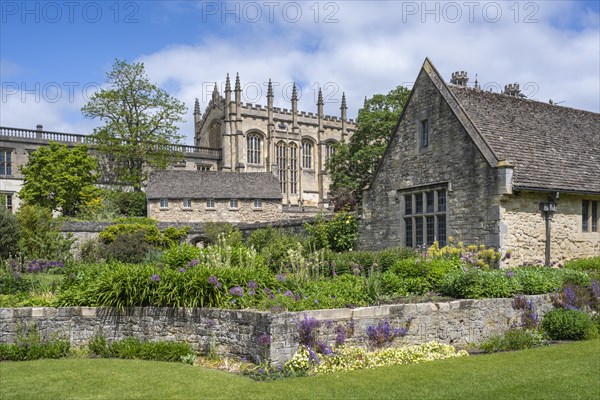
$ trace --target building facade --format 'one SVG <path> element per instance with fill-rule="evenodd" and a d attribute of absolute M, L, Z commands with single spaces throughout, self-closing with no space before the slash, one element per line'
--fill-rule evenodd
<path fill-rule="evenodd" d="M 195 126 L 195 145 L 200 147 L 220 149 L 222 156 L 220 160 L 207 161 L 199 169 L 229 172 L 271 172 L 279 179 L 283 205 L 326 208 L 328 204 L 328 191 L 331 181 L 325 167 L 327 159 L 335 150 L 335 146 L 343 140 L 347 141 L 355 130 L 355 122 L 347 118 L 346 96 L 342 95 L 340 118 L 323 114 L 323 97 L 320 89 L 317 104 L 317 114 L 297 110 L 298 95 L 294 84 L 292 93 L 290 110 L 273 107 L 274 96 L 271 81 L 269 81 L 266 106 L 241 102 L 241 87 L 239 75 L 235 77 L 235 86 L 232 92 L 229 75 L 226 76 L 224 96 L 219 93 L 216 84 L 210 102 L 202 115 L 197 99 L 194 112 Z"/>
<path fill-rule="evenodd" d="M 484 244 L 511 255 L 503 265 L 558 263 L 568 259 L 600 255 L 600 238 L 598 208 L 600 197 L 600 114 L 530 100 L 521 95 L 517 84 L 506 85 L 504 93 L 493 93 L 480 90 L 479 85 L 469 86 L 466 72 L 454 72 L 450 85 L 446 83 L 429 60 L 425 60 L 401 117 L 370 186 L 364 195 L 363 218 L 360 227 L 359 247 L 373 249 L 394 246 L 410 246 L 430 245 L 437 241 L 442 246 L 452 237 L 467 244 Z"/>
<path fill-rule="evenodd" d="M 282 208 L 280 185 L 278 179 L 270 173 L 250 173 L 211 171 L 157 171 L 150 176 L 146 189 L 148 204 L 148 216 L 162 222 L 216 222 L 239 223 L 255 223 L 281 221 L 285 219 Z"/>

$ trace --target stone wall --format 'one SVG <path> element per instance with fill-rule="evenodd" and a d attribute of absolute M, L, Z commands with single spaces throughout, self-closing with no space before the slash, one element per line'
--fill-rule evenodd
<path fill-rule="evenodd" d="M 479 343 L 489 337 L 506 331 L 512 324 L 520 322 L 521 313 L 512 308 L 513 299 L 486 299 L 482 300 L 459 300 L 447 302 L 389 305 L 349 309 L 316 310 L 301 312 L 272 313 L 248 310 L 146 308 L 133 308 L 122 314 L 107 309 L 80 307 L 54 308 L 26 308 L 0 309 L 0 343 L 10 343 L 15 340 L 17 329 L 21 326 L 34 323 L 45 338 L 57 333 L 66 335 L 74 345 L 82 345 L 99 332 L 111 340 L 132 336 L 147 340 L 165 340 L 189 342 L 199 351 L 206 351 L 213 336 L 220 355 L 233 355 L 258 360 L 266 356 L 272 363 L 282 364 L 294 354 L 298 347 L 298 323 L 306 316 L 323 322 L 319 334 L 333 344 L 336 326 L 341 325 L 347 328 L 348 343 L 363 346 L 367 344 L 366 331 L 368 326 L 386 320 L 395 328 L 403 326 L 408 318 L 413 318 L 411 327 L 401 343 L 408 344 L 424 343 L 435 340 L 461 347 L 474 343 Z M 526 296 L 533 302 L 540 317 L 552 308 L 549 295 Z M 271 335 L 272 343 L 266 351 L 258 345 L 257 338 L 264 333 Z"/>
<path fill-rule="evenodd" d="M 380 163 L 369 190 L 365 192 L 363 203 L 364 217 L 359 226 L 359 249 L 378 249 L 405 244 L 404 193 L 421 192 L 436 189 L 447 189 L 446 219 L 447 235 L 468 244 L 475 243 L 498 248 L 499 216 L 498 194 L 499 182 L 498 173 L 487 161 L 427 74 L 422 70 L 416 81 L 409 102 L 404 110 L 403 115 Z M 427 119 L 429 127 L 429 144 L 423 147 L 420 142 L 420 123 Z M 419 245 L 424 242 L 418 240 L 414 245 Z"/>
<path fill-rule="evenodd" d="M 543 263 L 545 256 L 545 246 L 546 240 L 544 215 L 539 209 L 539 203 L 548 201 L 550 193 L 536 192 L 523 192 L 504 198 L 501 202 L 502 225 L 501 230 L 501 248 L 503 252 L 511 250 L 511 258 L 506 261 L 506 265 L 515 266 L 534 263 L 538 264 Z M 569 259 L 592 257 L 600 255 L 600 232 L 582 232 L 582 199 L 600 201 L 600 196 L 561 194 L 551 225 L 551 262 L 560 264 Z"/>

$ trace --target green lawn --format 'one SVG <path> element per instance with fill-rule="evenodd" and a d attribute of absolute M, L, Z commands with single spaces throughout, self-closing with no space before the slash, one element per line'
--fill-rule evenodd
<path fill-rule="evenodd" d="M 247 378 L 223 372 L 182 364 L 124 360 L 84 359 L 45 360 L 29 362 L 0 362 L 0 396 L 2 400 L 21 399 L 221 399 L 494 399 L 600 399 L 600 340 L 590 341 L 556 345 L 518 352 L 476 356 L 419 364 L 266 382 L 256 382 Z"/>

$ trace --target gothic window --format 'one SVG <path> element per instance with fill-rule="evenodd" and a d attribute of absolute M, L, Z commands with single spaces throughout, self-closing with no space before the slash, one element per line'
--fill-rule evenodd
<path fill-rule="evenodd" d="M 408 247 L 413 247 L 425 244 L 429 246 L 438 241 L 440 247 L 446 246 L 447 241 L 446 188 L 435 188 L 421 191 L 412 191 L 403 195 L 404 203 L 404 244 Z"/>
<path fill-rule="evenodd" d="M 302 168 L 307 169 L 312 169 L 312 149 L 313 147 L 311 142 L 307 140 L 303 140 L 305 141 L 302 141 Z"/>
<path fill-rule="evenodd" d="M 278 175 L 281 187 L 282 193 L 286 193 L 287 183 L 287 147 L 283 141 L 279 141 L 276 146 L 276 161 L 278 168 Z"/>
<path fill-rule="evenodd" d="M 0 149 L 0 176 L 11 176 L 12 174 L 12 164 L 11 160 L 12 150 L 8 149 Z"/>
<path fill-rule="evenodd" d="M 261 164 L 261 137 L 257 134 L 248 134 L 247 139 L 247 146 L 248 150 L 247 157 L 247 162 L 250 164 Z"/>
<path fill-rule="evenodd" d="M 289 144 L 290 168 L 290 194 L 296 194 L 298 190 L 297 186 L 298 176 L 298 146 L 294 143 Z"/>
<path fill-rule="evenodd" d="M 332 156 L 335 154 L 335 143 L 330 142 L 325 144 L 325 159 L 327 160 Z"/>

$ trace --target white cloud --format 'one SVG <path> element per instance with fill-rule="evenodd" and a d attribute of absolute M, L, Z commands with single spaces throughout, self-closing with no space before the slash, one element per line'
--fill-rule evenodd
<path fill-rule="evenodd" d="M 317 24 L 312 2 L 302 3 L 302 18 L 296 23 L 290 23 L 276 10 L 274 21 L 269 22 L 265 13 L 258 23 L 233 23 L 213 27 L 220 15 L 204 16 L 214 24 L 198 23 L 198 41 L 177 43 L 138 57 L 145 65 L 151 80 L 166 88 L 188 106 L 187 122 L 182 125 L 182 132 L 188 136 L 187 143 L 193 143 L 193 98 L 199 98 L 204 110 L 214 83 L 224 84 L 225 74 L 230 73 L 233 86 L 236 72 L 240 73 L 242 85 L 246 88 L 244 100 L 266 104 L 266 81 L 270 78 L 276 83 L 275 106 L 290 108 L 283 98 L 283 86 L 293 81 L 300 82 L 303 95 L 299 102 L 299 109 L 316 112 L 315 91 L 317 86 L 323 86 L 332 101 L 325 105 L 326 114 L 339 115 L 340 92 L 345 91 L 351 117 L 355 116 L 365 96 L 386 92 L 401 84 L 409 85 L 416 77 L 424 58 L 428 56 L 447 80 L 454 70 L 467 70 L 473 83 L 476 74 L 481 85 L 501 87 L 508 83 L 517 82 L 538 101 L 565 101 L 564 105 L 599 112 L 600 108 L 599 90 L 600 84 L 600 49 L 598 12 L 574 2 L 477 2 L 472 11 L 465 5 L 469 2 L 457 2 L 460 17 L 444 2 L 434 3 L 414 2 L 321 2 Z M 54 118 L 58 126 L 65 126 L 65 114 L 74 108 L 64 104 L 56 107 L 46 104 L 43 111 Z M 18 109 L 10 121 L 31 115 L 13 104 Z M 180 3 L 171 18 L 186 10 L 187 3 Z M 338 23 L 323 23 L 326 15 L 337 19 Z M 256 85 L 262 88 L 261 97 L 256 99 Z M 326 4 L 334 4 L 337 8 L 324 9 Z M 495 15 L 495 7 L 500 7 L 501 15 Z"/>

